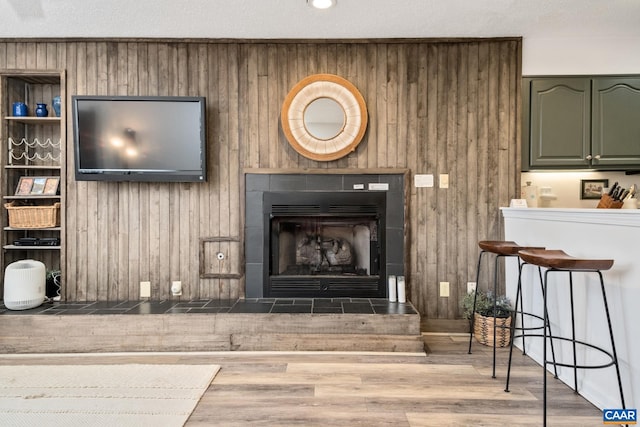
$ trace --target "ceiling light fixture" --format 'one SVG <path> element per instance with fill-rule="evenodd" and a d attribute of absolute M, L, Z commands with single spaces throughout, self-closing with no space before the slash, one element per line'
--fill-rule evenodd
<path fill-rule="evenodd" d="M 317 9 L 327 9 L 332 7 L 336 5 L 337 1 L 338 0 L 307 0 L 308 5 Z"/>

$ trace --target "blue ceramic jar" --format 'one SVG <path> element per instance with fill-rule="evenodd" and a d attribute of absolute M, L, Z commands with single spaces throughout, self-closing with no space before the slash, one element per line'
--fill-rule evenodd
<path fill-rule="evenodd" d="M 35 111 L 36 116 L 39 117 L 47 117 L 48 115 L 47 105 L 43 103 L 37 103 L 37 107 Z"/>
<path fill-rule="evenodd" d="M 28 114 L 28 108 L 26 104 L 22 102 L 14 102 L 13 105 L 13 116 L 21 117 L 23 116 L 27 116 Z"/>

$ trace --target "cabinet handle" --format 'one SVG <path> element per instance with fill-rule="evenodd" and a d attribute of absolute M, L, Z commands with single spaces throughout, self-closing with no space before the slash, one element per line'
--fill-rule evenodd
<path fill-rule="evenodd" d="M 592 158 L 593 158 L 591 154 L 586 156 L 586 160 L 592 160 Z"/>
<path fill-rule="evenodd" d="M 601 156 L 600 155 L 596 155 L 595 158 L 596 160 L 600 160 Z"/>

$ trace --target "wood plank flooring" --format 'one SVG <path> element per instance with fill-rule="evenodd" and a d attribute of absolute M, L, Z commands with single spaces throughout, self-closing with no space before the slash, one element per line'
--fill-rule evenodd
<path fill-rule="evenodd" d="M 541 368 L 527 357 L 515 352 L 510 394 L 504 392 L 508 349 L 498 349 L 497 378 L 491 379 L 491 348 L 474 343 L 473 354 L 467 354 L 468 339 L 466 335 L 426 335 L 425 340 L 429 353 L 269 352 L 152 353 L 102 354 L 53 356 L 43 355 L 0 355 L 0 364 L 20 365 L 25 364 L 167 363 L 186 364 L 212 363 L 221 365 L 221 369 L 188 421 L 186 427 L 205 426 L 531 426 L 542 425 L 542 385 Z M 549 377 L 549 426 L 602 426 L 602 412 L 563 384 Z"/>

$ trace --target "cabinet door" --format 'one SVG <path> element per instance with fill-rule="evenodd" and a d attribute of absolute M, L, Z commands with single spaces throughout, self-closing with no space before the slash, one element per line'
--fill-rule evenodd
<path fill-rule="evenodd" d="M 544 78 L 542 79 L 531 79 L 529 90 L 530 113 L 529 130 L 529 164 L 533 167 L 562 168 L 583 168 L 589 166 L 590 145 L 591 82 L 589 78 Z"/>
<path fill-rule="evenodd" d="M 640 78 L 602 78 L 593 78 L 592 150 L 593 158 L 593 167 L 601 169 L 609 169 L 614 166 L 631 166 L 637 169 L 640 164 Z"/>

